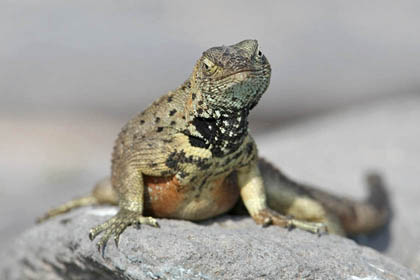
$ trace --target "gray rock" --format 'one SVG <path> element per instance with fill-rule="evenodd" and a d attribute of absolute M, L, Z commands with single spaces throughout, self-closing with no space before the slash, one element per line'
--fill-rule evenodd
<path fill-rule="evenodd" d="M 116 208 L 83 208 L 33 227 L 18 237 L 2 254 L 0 261 L 0 279 L 6 279 L 160 279 L 353 279 L 420 279 L 419 275 L 371 249 L 356 245 L 352 240 L 330 235 L 318 236 L 298 230 L 289 231 L 278 227 L 260 228 L 250 218 L 226 216 L 200 224 L 190 222 L 164 219 L 159 220 L 161 228 L 143 227 L 139 230 L 133 227 L 128 228 L 121 237 L 118 249 L 111 241 L 107 247 L 104 259 L 98 252 L 94 243 L 90 242 L 87 232 L 89 228 L 103 221 L 115 212 Z"/>

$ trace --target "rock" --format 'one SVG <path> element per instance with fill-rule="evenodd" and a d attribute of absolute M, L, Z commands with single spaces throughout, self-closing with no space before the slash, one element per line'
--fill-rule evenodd
<path fill-rule="evenodd" d="M 263 228 L 257 225 L 248 217 L 238 217 L 226 216 L 199 224 L 186 221 L 159 219 L 161 229 L 144 226 L 139 230 L 133 227 L 128 228 L 121 236 L 118 249 L 110 240 L 103 258 L 88 237 L 88 229 L 100 223 L 116 212 L 115 208 L 102 207 L 79 209 L 35 226 L 22 234 L 2 252 L 0 267 L 0 279 L 14 279 L 191 279 L 376 279 L 420 279 L 419 275 L 371 249 L 357 245 L 354 241 L 333 235 L 318 236 L 298 230 L 289 231 L 278 227 Z"/>

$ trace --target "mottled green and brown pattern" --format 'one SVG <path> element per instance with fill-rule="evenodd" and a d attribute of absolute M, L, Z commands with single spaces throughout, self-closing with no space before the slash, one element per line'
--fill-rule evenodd
<path fill-rule="evenodd" d="M 386 222 L 388 215 L 387 197 L 378 176 L 370 175 L 370 183 L 375 195 L 383 198 L 364 202 L 357 202 L 339 198 L 291 181 L 278 170 L 258 158 L 255 142 L 248 132 L 248 116 L 250 111 L 258 102 L 269 85 L 271 73 L 270 65 L 254 40 L 246 40 L 230 46 L 213 47 L 204 52 L 196 64 L 190 77 L 177 89 L 168 93 L 157 100 L 143 112 L 131 119 L 123 128 L 117 139 L 112 157 L 112 168 L 111 181 L 107 180 L 98 184 L 91 195 L 71 201 L 47 213 L 45 219 L 79 206 L 91 204 L 119 204 L 120 211 L 106 222 L 90 230 L 91 240 L 103 231 L 101 239 L 97 244 L 99 249 L 104 248 L 109 238 L 113 237 L 117 245 L 120 234 L 131 224 L 146 224 L 157 226 L 156 217 L 183 219 L 196 221 L 210 218 L 226 212 L 233 208 L 237 211 L 246 210 L 258 224 L 273 224 L 285 227 L 297 227 L 314 232 L 328 231 L 339 234 L 365 232 L 377 228 Z"/>

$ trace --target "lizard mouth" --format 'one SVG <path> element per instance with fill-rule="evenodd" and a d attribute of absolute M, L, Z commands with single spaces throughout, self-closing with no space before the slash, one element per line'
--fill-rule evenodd
<path fill-rule="evenodd" d="M 255 70 L 249 69 L 245 69 L 243 70 L 236 71 L 232 73 L 230 73 L 219 78 L 221 79 L 218 80 L 222 80 L 227 78 L 230 77 L 234 76 L 237 80 L 244 80 L 252 73 L 258 72 Z"/>

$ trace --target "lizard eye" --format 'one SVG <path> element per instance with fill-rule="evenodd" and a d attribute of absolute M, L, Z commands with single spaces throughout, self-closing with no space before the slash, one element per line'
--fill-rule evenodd
<path fill-rule="evenodd" d="M 207 75 L 211 75 L 215 73 L 217 68 L 217 66 L 212 62 L 208 59 L 206 57 L 203 61 L 203 72 Z"/>

